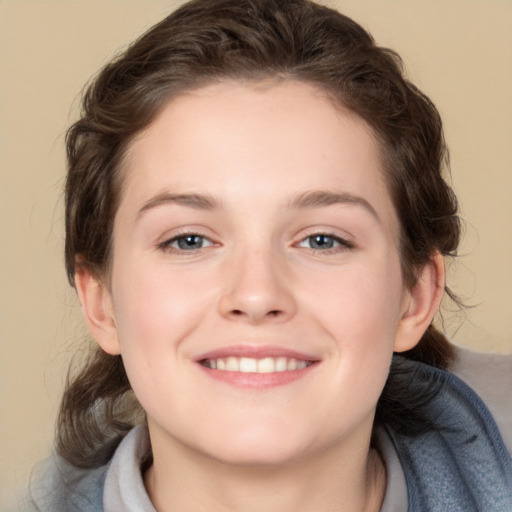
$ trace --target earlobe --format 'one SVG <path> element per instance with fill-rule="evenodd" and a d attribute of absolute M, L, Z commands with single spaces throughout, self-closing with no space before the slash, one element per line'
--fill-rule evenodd
<path fill-rule="evenodd" d="M 396 334 L 394 348 L 394 352 L 403 352 L 411 349 L 417 344 L 432 321 L 439 308 L 444 293 L 445 277 L 444 261 L 442 255 L 436 254 L 421 270 L 420 274 L 416 283 L 412 289 L 407 291 L 404 302 L 402 316 L 399 323 Z"/>
<path fill-rule="evenodd" d="M 104 351 L 112 355 L 116 355 L 120 353 L 120 349 L 111 294 L 107 287 L 98 279 L 94 276 L 90 269 L 83 267 L 78 267 L 75 273 L 75 284 L 86 322 L 93 337 Z"/>

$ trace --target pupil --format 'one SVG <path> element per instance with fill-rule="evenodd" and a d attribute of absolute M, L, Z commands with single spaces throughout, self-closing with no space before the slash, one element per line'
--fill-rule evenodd
<path fill-rule="evenodd" d="M 201 246 L 201 237 L 200 237 L 196 235 L 188 235 L 178 240 L 180 248 L 185 249 L 196 248 L 200 248 Z"/>
<path fill-rule="evenodd" d="M 315 235 L 313 238 L 312 243 L 313 241 L 312 246 L 315 248 L 332 248 L 333 246 L 333 239 L 325 235 Z"/>

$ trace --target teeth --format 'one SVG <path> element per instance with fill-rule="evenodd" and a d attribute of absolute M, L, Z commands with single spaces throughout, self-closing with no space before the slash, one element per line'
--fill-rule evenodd
<path fill-rule="evenodd" d="M 300 360 L 302 361 L 296 361 L 296 369 L 298 370 L 306 368 L 307 364 L 307 361 Z"/>
<path fill-rule="evenodd" d="M 294 359 L 289 359 L 287 363 L 287 369 L 288 371 L 292 371 L 297 369 L 297 361 Z"/>
<path fill-rule="evenodd" d="M 273 358 L 269 357 L 261 359 L 258 362 L 258 370 L 257 368 L 258 373 L 273 373 L 275 370 L 275 362 Z"/>
<path fill-rule="evenodd" d="M 276 358 L 275 368 L 277 372 L 287 371 L 287 358 L 285 357 L 281 357 L 277 359 Z"/>
<path fill-rule="evenodd" d="M 239 359 L 235 357 L 228 357 L 226 361 L 226 371 L 240 371 L 239 368 L 240 368 Z"/>
<path fill-rule="evenodd" d="M 258 371 L 258 364 L 257 360 L 249 358 L 243 357 L 244 358 L 240 358 L 239 371 L 242 372 L 254 372 Z"/>
<path fill-rule="evenodd" d="M 281 357 L 275 358 L 271 357 L 267 357 L 259 359 L 244 357 L 237 357 L 231 356 L 227 358 L 209 359 L 202 362 L 203 365 L 209 368 L 224 371 L 248 373 L 269 373 L 300 370 L 312 365 L 310 361 L 300 360 L 293 358 Z"/>

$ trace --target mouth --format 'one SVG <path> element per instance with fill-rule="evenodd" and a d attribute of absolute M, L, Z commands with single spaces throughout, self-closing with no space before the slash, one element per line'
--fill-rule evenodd
<path fill-rule="evenodd" d="M 199 357 L 196 361 L 205 373 L 215 380 L 237 387 L 261 389 L 287 384 L 302 378 L 309 374 L 320 362 L 318 358 L 294 351 L 276 347 L 246 346 L 240 345 L 212 351 Z"/>
<path fill-rule="evenodd" d="M 304 360 L 291 357 L 265 357 L 261 358 L 241 357 L 229 356 L 231 357 L 221 358 L 203 359 L 198 362 L 206 368 L 221 371 L 264 374 L 302 370 L 312 365 L 313 361 Z"/>

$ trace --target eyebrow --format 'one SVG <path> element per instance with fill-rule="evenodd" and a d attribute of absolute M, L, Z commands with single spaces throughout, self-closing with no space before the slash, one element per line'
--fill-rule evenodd
<path fill-rule="evenodd" d="M 163 205 L 175 204 L 201 210 L 212 210 L 221 208 L 219 202 L 214 198 L 208 195 L 198 194 L 172 194 L 167 192 L 163 192 L 147 200 L 137 213 L 137 219 L 144 215 L 147 211 Z"/>
<path fill-rule="evenodd" d="M 336 192 L 320 190 L 318 191 L 308 191 L 296 196 L 290 201 L 289 205 L 291 208 L 304 209 L 310 209 L 324 207 L 339 204 L 353 204 L 361 206 L 371 214 L 377 221 L 381 220 L 375 208 L 365 199 L 359 196 L 344 192 Z"/>
<path fill-rule="evenodd" d="M 307 191 L 296 196 L 291 199 L 288 206 L 293 209 L 310 209 L 324 207 L 339 204 L 353 204 L 361 206 L 380 222 L 380 218 L 373 206 L 365 199 L 359 196 L 344 192 L 335 192 L 321 190 L 317 191 Z M 147 211 L 163 205 L 174 204 L 200 210 L 215 210 L 220 209 L 220 203 L 212 196 L 201 194 L 175 194 L 164 192 L 149 199 L 144 204 L 137 213 L 137 218 L 142 217 Z"/>

